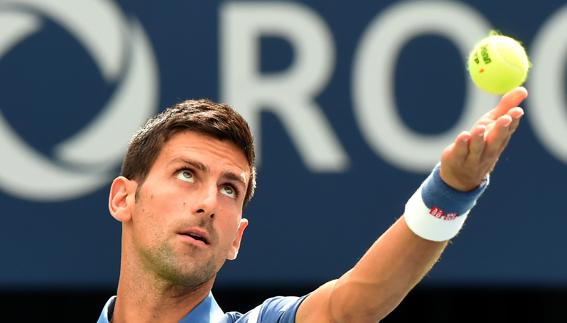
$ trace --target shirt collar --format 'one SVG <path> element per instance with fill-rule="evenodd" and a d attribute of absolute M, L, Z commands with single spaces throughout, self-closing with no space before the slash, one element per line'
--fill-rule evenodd
<path fill-rule="evenodd" d="M 97 322 L 98 323 L 109 323 L 112 316 L 112 313 L 114 309 L 115 299 L 116 301 L 116 296 L 112 296 L 106 303 Z"/>
<path fill-rule="evenodd" d="M 211 291 L 208 296 L 187 315 L 179 323 L 200 322 L 218 322 L 222 320 L 224 316 L 224 313 L 214 298 Z"/>
<path fill-rule="evenodd" d="M 180 321 L 180 323 L 197 322 L 220 322 L 224 317 L 224 313 L 214 298 L 211 291 L 208 296 Z M 106 303 L 100 316 L 97 323 L 109 323 L 109 319 L 112 315 L 116 298 L 116 296 L 112 296 Z"/>

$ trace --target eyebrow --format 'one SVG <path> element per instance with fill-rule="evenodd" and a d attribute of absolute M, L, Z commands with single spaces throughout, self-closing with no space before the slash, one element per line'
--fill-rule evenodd
<path fill-rule="evenodd" d="M 204 164 L 198 161 L 192 159 L 177 157 L 170 161 L 168 164 L 181 163 L 189 165 L 198 170 L 206 173 L 209 172 L 209 167 Z M 241 184 L 245 189 L 247 186 L 246 182 L 242 178 L 242 177 L 235 173 L 231 172 L 223 172 L 221 176 L 225 178 L 230 181 L 235 181 Z"/>
<path fill-rule="evenodd" d="M 204 164 L 198 161 L 190 159 L 178 157 L 170 161 L 168 164 L 181 163 L 189 165 L 203 172 L 209 172 L 209 168 Z"/>
<path fill-rule="evenodd" d="M 223 172 L 223 177 L 230 181 L 234 181 L 240 183 L 243 187 L 245 190 L 247 186 L 242 177 L 234 173 L 230 172 L 225 172 L 224 174 Z"/>

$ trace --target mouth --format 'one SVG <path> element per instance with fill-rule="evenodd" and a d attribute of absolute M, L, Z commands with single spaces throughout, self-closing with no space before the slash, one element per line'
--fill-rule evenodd
<path fill-rule="evenodd" d="M 209 245 L 210 241 L 208 235 L 206 231 L 194 228 L 190 229 L 188 229 L 179 233 L 184 236 L 185 236 L 197 241 L 204 243 L 205 245 Z"/>

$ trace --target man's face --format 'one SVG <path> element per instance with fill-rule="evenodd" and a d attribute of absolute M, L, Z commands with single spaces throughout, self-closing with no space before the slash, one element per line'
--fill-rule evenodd
<path fill-rule="evenodd" d="M 138 192 L 131 220 L 131 241 L 145 268 L 149 269 L 167 281 L 190 287 L 198 286 L 214 277 L 226 259 L 234 259 L 238 251 L 243 232 L 247 225 L 247 220 L 241 218 L 244 199 L 250 176 L 250 168 L 244 153 L 231 142 L 218 140 L 195 132 L 186 131 L 174 135 L 164 146 Z"/>

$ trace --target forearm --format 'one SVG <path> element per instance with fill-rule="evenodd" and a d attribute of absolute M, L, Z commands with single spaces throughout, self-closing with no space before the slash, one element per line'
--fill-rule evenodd
<path fill-rule="evenodd" d="M 374 322 L 391 312 L 431 268 L 437 260 L 446 246 L 448 240 L 457 234 L 471 209 L 488 184 L 487 177 L 475 189 L 467 192 L 458 191 L 446 184 L 440 175 L 440 168 L 436 167 L 405 205 L 405 214 L 375 242 L 355 267 L 338 280 L 332 293 L 331 311 L 335 311 L 332 315 L 339 318 L 335 321 L 362 322 Z M 345 320 L 341 317 L 345 315 L 349 317 Z"/>
<path fill-rule="evenodd" d="M 332 315 L 336 322 L 375 322 L 381 319 L 391 312 L 432 267 L 438 259 L 448 242 L 436 242 L 423 239 L 412 232 L 408 227 L 402 216 L 377 240 L 355 266 L 336 281 L 330 300 Z"/>
<path fill-rule="evenodd" d="M 472 208 L 488 184 L 487 177 L 516 129 L 523 115 L 523 110 L 516 106 L 527 97 L 527 91 L 523 88 L 518 88 L 504 96 L 497 106 L 480 118 L 470 131 L 464 131 L 443 151 L 441 159 L 441 168 L 436 168 L 406 204 L 405 215 L 401 218 L 375 242 L 354 268 L 337 280 L 326 283 L 308 296 L 297 312 L 297 322 L 376 322 L 391 312 L 430 269 L 437 260 L 447 244 L 459 231 Z"/>

